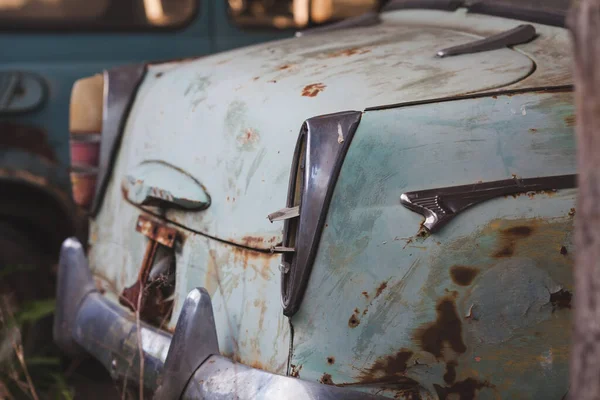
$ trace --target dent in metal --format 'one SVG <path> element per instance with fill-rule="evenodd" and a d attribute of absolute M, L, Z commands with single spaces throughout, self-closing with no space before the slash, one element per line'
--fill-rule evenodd
<path fill-rule="evenodd" d="M 505 47 L 526 43 L 532 40 L 537 36 L 535 28 L 529 24 L 524 24 L 507 31 L 493 35 L 483 39 L 460 45 L 451 47 L 441 50 L 436 53 L 438 57 L 452 56 L 493 50 Z"/>
<path fill-rule="evenodd" d="M 112 173 L 114 161 L 120 146 L 121 138 L 130 107 L 135 97 L 139 85 L 146 71 L 146 67 L 143 63 L 115 68 L 104 72 L 104 96 L 102 130 L 102 138 L 100 150 L 100 160 L 95 195 L 91 211 L 94 216 L 98 213 L 103 201 L 105 191 Z"/>
<path fill-rule="evenodd" d="M 122 185 L 123 190 L 128 200 L 137 205 L 158 206 L 162 208 L 174 207 L 189 210 L 201 210 L 207 208 L 210 204 L 210 198 L 200 183 L 184 171 L 163 162 L 155 161 L 146 161 L 134 168 L 123 178 Z"/>
<path fill-rule="evenodd" d="M 401 203 L 406 207 L 424 216 L 425 220 L 423 224 L 430 232 L 435 232 L 462 211 L 474 205 L 501 196 L 548 190 L 553 191 L 561 189 L 576 188 L 576 175 L 557 176 L 521 179 L 516 177 L 512 179 L 435 189 L 422 190 L 403 193 L 400 198 Z"/>

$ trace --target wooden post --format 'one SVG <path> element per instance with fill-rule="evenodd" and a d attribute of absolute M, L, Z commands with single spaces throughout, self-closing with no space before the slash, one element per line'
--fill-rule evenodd
<path fill-rule="evenodd" d="M 575 245 L 576 250 L 574 275 L 575 285 L 574 320 L 570 365 L 571 371 L 569 396 L 570 400 L 583 400 L 600 399 L 600 0 L 580 0 L 569 16 L 568 24 L 571 29 L 574 48 L 574 68 L 576 115 L 576 132 L 578 151 L 578 163 L 579 183 L 575 229 Z"/>

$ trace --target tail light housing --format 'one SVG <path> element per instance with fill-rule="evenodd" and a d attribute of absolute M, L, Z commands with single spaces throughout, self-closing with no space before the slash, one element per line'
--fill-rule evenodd
<path fill-rule="evenodd" d="M 104 78 L 102 74 L 98 74 L 91 77 L 81 79 L 75 82 L 71 95 L 69 123 L 70 140 L 71 169 L 70 174 L 73 196 L 75 203 L 85 209 L 89 209 L 92 203 L 96 189 L 97 181 L 103 116 L 104 92 Z"/>

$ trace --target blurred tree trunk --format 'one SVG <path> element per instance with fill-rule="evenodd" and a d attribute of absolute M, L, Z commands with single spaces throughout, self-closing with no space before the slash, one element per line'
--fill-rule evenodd
<path fill-rule="evenodd" d="M 569 16 L 568 24 L 571 29 L 574 48 L 575 97 L 577 122 L 576 131 L 578 150 L 578 163 L 579 183 L 575 229 L 576 254 L 574 275 L 575 281 L 574 324 L 570 365 L 571 370 L 569 398 L 573 400 L 583 400 L 600 399 L 600 0 L 580 0 Z"/>

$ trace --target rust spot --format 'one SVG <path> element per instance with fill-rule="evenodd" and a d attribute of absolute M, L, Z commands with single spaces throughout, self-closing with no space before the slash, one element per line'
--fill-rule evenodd
<path fill-rule="evenodd" d="M 267 305 L 264 299 L 255 299 L 254 301 L 254 305 L 255 307 L 260 309 L 260 313 L 258 326 L 260 331 L 264 330 L 263 329 L 264 320 L 267 310 Z"/>
<path fill-rule="evenodd" d="M 258 132 L 255 130 L 251 128 L 247 128 L 242 132 L 238 135 L 236 139 L 239 145 L 244 147 L 251 146 L 255 144 L 260 141 L 260 136 Z"/>
<path fill-rule="evenodd" d="M 138 218 L 136 225 L 136 231 L 139 232 L 150 239 L 159 243 L 167 247 L 172 248 L 177 237 L 178 233 L 174 228 L 169 227 L 164 223 L 160 221 L 152 219 L 141 214 Z"/>
<path fill-rule="evenodd" d="M 564 118 L 564 120 L 567 126 L 574 126 L 576 122 L 576 120 L 575 115 L 569 115 Z"/>
<path fill-rule="evenodd" d="M 460 399 L 461 400 L 474 400 L 478 391 L 479 390 L 486 387 L 491 388 L 495 387 L 488 382 L 481 382 L 473 378 L 468 378 L 464 380 L 457 382 L 451 386 L 445 387 L 435 384 L 434 387 L 440 400 Z"/>
<path fill-rule="evenodd" d="M 397 381 L 402 378 L 408 367 L 408 362 L 414 353 L 407 349 L 403 348 L 395 354 L 379 358 L 368 368 L 360 373 L 359 379 L 360 383 L 389 383 Z"/>
<path fill-rule="evenodd" d="M 302 368 L 302 365 L 297 366 L 293 364 L 291 364 L 291 368 L 290 375 L 292 377 L 298 378 L 299 376 L 299 374 Z"/>
<path fill-rule="evenodd" d="M 535 128 L 531 128 L 530 127 L 529 132 L 533 133 L 537 132 L 537 129 Z"/>
<path fill-rule="evenodd" d="M 1 122 L 0 125 L 0 149 L 12 148 L 22 150 L 39 156 L 49 161 L 56 162 L 56 156 L 52 148 L 47 139 L 47 134 L 43 129 L 36 127 L 8 122 Z"/>
<path fill-rule="evenodd" d="M 156 76 L 154 77 L 159 78 L 163 76 L 163 72 L 159 72 L 154 75 Z"/>
<path fill-rule="evenodd" d="M 568 253 L 568 251 L 566 247 L 565 246 L 561 246 L 560 250 L 560 254 L 563 255 L 567 255 Z"/>
<path fill-rule="evenodd" d="M 257 76 L 258 77 L 254 77 L 253 80 L 255 81 L 261 78 Z"/>
<path fill-rule="evenodd" d="M 326 88 L 326 85 L 325 85 L 321 83 L 314 83 L 316 84 L 311 84 L 304 87 L 302 91 L 302 96 L 310 97 L 314 97 L 316 96 Z"/>
<path fill-rule="evenodd" d="M 382 293 L 387 287 L 387 281 L 383 281 L 379 286 L 376 291 L 375 298 L 379 297 Z"/>
<path fill-rule="evenodd" d="M 356 327 L 360 324 L 360 320 L 358 317 L 356 312 L 355 314 L 351 314 L 353 315 L 349 318 L 349 320 L 348 324 L 350 328 L 354 328 Z"/>
<path fill-rule="evenodd" d="M 328 385 L 334 385 L 332 378 L 330 374 L 324 373 L 320 380 L 319 381 L 320 383 Z"/>
<path fill-rule="evenodd" d="M 566 309 L 571 309 L 572 293 L 566 290 L 562 289 L 557 292 L 550 294 L 550 301 L 553 307 L 553 310 L 558 310 L 568 308 Z"/>
<path fill-rule="evenodd" d="M 533 228 L 528 226 L 514 226 L 516 227 L 509 228 L 503 231 L 504 232 L 510 235 L 518 237 L 526 237 L 530 236 L 533 231 Z"/>
<path fill-rule="evenodd" d="M 284 65 L 283 65 L 279 67 L 278 66 L 278 70 L 285 70 L 291 68 L 291 65 L 287 64 L 286 64 Z"/>
<path fill-rule="evenodd" d="M 452 384 L 456 379 L 456 368 L 457 364 L 456 361 L 450 361 L 446 363 L 446 371 L 443 378 L 447 385 L 448 384 Z"/>
<path fill-rule="evenodd" d="M 475 268 L 466 266 L 455 265 L 450 268 L 450 275 L 453 281 L 458 285 L 462 286 L 466 286 L 470 285 L 479 272 L 479 270 Z"/>
<path fill-rule="evenodd" d="M 572 217 L 575 216 L 576 212 L 576 209 L 575 208 L 571 208 L 568 214 L 568 215 Z"/>
<path fill-rule="evenodd" d="M 327 357 L 327 362 L 329 365 L 333 365 L 335 362 L 335 357 L 331 356 Z"/>
<path fill-rule="evenodd" d="M 421 239 L 423 240 L 428 238 L 431 234 L 425 227 L 421 226 L 420 230 L 419 231 L 416 236 Z"/>
<path fill-rule="evenodd" d="M 492 97 L 493 99 L 497 99 L 498 98 L 497 95 L 493 95 Z"/>
<path fill-rule="evenodd" d="M 441 299 L 438 303 L 436 309 L 437 317 L 436 321 L 416 330 L 415 338 L 420 344 L 423 350 L 432 354 L 437 358 L 442 358 L 444 349 L 448 346 L 457 353 L 463 353 L 467 350 L 462 337 L 462 329 L 461 322 L 457 313 L 453 295 Z"/>
<path fill-rule="evenodd" d="M 527 238 L 534 232 L 534 228 L 529 226 L 516 226 L 506 229 L 500 231 L 500 245 L 498 250 L 493 253 L 493 257 L 498 258 L 510 257 L 514 254 L 517 242 L 520 239 Z"/>
<path fill-rule="evenodd" d="M 266 243 L 272 243 L 278 239 L 276 237 L 264 238 L 266 237 L 247 235 L 238 240 L 240 241 L 239 242 L 245 246 L 250 247 L 264 247 L 263 245 Z"/>
<path fill-rule="evenodd" d="M 368 300 L 369 298 L 369 296 L 368 292 L 364 291 L 363 290 L 362 295 Z"/>
<path fill-rule="evenodd" d="M 243 364 L 253 368 L 261 370 L 268 370 L 267 366 L 258 361 L 253 361 L 250 360 L 242 362 L 245 363 Z M 236 362 L 241 363 L 241 359 L 238 355 Z"/>
<path fill-rule="evenodd" d="M 346 56 L 347 57 L 359 54 L 363 54 L 368 53 L 371 51 L 367 49 L 362 49 L 355 47 L 353 48 L 352 48 L 336 51 L 328 54 L 327 57 L 329 58 L 333 58 Z"/>

